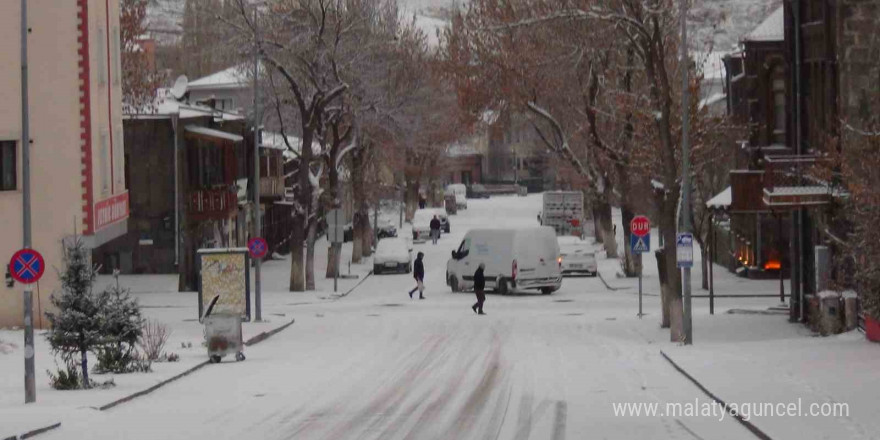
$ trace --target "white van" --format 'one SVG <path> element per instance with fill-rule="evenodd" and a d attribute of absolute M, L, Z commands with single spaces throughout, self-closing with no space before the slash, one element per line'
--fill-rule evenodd
<path fill-rule="evenodd" d="M 457 250 L 452 251 L 452 257 L 447 264 L 446 281 L 455 293 L 473 287 L 473 275 L 480 263 L 485 263 L 484 275 L 487 289 L 492 288 L 503 295 L 520 290 L 535 289 L 547 294 L 560 289 L 562 281 L 560 251 L 554 229 L 546 227 L 517 229 L 477 229 L 468 231 Z"/>
<path fill-rule="evenodd" d="M 454 195 L 456 203 L 458 209 L 467 209 L 467 201 L 466 197 L 467 189 L 466 185 L 462 184 L 450 184 L 446 186 L 445 195 Z"/>

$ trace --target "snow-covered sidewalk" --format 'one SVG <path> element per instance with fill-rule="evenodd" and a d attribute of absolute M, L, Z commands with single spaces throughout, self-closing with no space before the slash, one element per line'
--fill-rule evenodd
<path fill-rule="evenodd" d="M 120 284 L 130 290 L 141 306 L 144 317 L 166 325 L 171 334 L 165 346 L 165 352 L 179 355 L 178 362 L 154 362 L 150 373 L 91 375 L 92 380 L 100 383 L 112 379 L 116 386 L 110 388 L 72 391 L 58 391 L 50 387 L 47 371 L 56 372 L 63 364 L 60 359 L 56 361 L 42 331 L 36 331 L 35 338 L 37 403 L 24 405 L 23 379 L 24 375 L 23 334 L 22 329 L 0 329 L 0 422 L 0 438 L 6 438 L 57 423 L 76 410 L 84 408 L 97 408 L 155 385 L 190 369 L 208 360 L 203 341 L 203 326 L 198 320 L 197 292 L 177 292 L 177 275 L 133 275 L 120 277 Z M 325 279 L 327 245 L 325 240 L 320 240 L 316 246 L 316 291 L 293 293 L 287 291 L 290 268 L 289 258 L 265 262 L 263 266 L 263 322 L 243 323 L 243 338 L 247 340 L 261 333 L 270 331 L 288 323 L 294 318 L 300 306 L 332 301 L 339 297 L 333 291 L 333 279 Z M 341 295 L 351 289 L 368 274 L 373 265 L 368 257 L 363 263 L 351 266 L 351 274 L 358 278 L 338 279 L 338 291 Z M 351 242 L 343 246 L 343 274 L 347 273 L 351 252 Z M 114 280 L 110 277 L 101 277 L 97 281 L 96 289 Z M 90 367 L 94 367 L 98 362 L 90 355 Z M 297 331 L 295 323 L 287 332 Z"/>

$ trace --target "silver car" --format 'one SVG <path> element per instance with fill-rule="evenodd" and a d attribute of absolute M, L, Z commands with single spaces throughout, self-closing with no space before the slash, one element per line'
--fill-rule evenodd
<path fill-rule="evenodd" d="M 561 269 L 563 276 L 580 275 L 596 276 L 598 272 L 598 266 L 595 253 L 585 247 L 576 245 L 569 245 L 560 247 Z"/>

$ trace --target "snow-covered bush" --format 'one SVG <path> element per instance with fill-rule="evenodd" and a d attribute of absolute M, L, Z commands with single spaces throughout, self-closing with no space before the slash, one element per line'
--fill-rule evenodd
<path fill-rule="evenodd" d="M 70 390 L 82 388 L 82 378 L 76 365 L 75 362 L 70 361 L 66 362 L 66 366 L 64 369 L 58 368 L 55 374 L 50 370 L 46 370 L 50 380 L 50 385 L 53 389 L 60 390 Z"/>

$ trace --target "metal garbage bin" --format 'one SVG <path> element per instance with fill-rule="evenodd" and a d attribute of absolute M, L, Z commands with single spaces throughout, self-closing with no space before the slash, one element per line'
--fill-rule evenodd
<path fill-rule="evenodd" d="M 223 357 L 229 354 L 235 354 L 236 361 L 242 361 L 246 359 L 243 353 L 242 322 L 242 318 L 240 314 L 228 313 L 211 313 L 219 297 L 218 295 L 210 303 L 202 320 L 205 327 L 205 339 L 209 358 L 212 363 L 219 363 Z"/>

